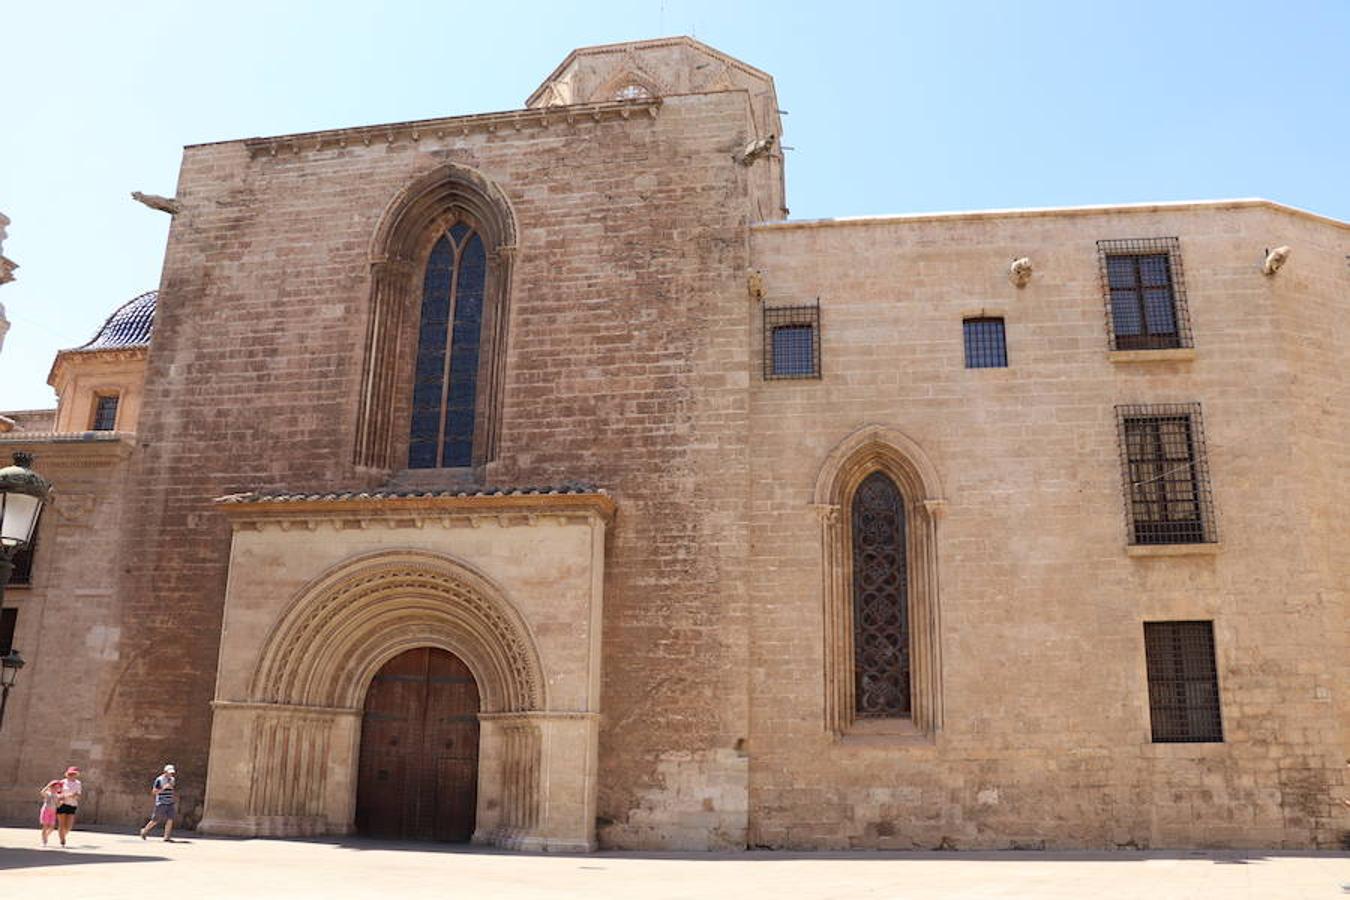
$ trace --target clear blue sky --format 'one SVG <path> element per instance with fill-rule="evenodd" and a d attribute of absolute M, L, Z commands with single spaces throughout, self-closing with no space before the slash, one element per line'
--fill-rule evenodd
<path fill-rule="evenodd" d="M 624 2 L 254 2 L 12 2 L 5 3 L 0 34 L 0 209 L 13 219 L 4 253 L 20 264 L 16 281 L 0 289 L 13 326 L 0 357 L 0 410 L 55 405 L 45 379 L 55 350 L 85 342 L 115 305 L 158 284 L 168 217 L 130 201 L 130 190 L 172 195 L 183 144 L 517 108 L 572 47 L 686 33 L 773 74 L 785 117 L 789 200 L 794 219 L 947 210 L 1261 196 L 1345 220 L 1350 214 L 1350 0 L 1287 2 L 847 2 L 628 0 Z"/>

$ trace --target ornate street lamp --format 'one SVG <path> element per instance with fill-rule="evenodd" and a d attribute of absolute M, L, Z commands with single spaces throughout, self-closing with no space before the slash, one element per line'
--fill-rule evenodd
<path fill-rule="evenodd" d="M 0 469 L 0 601 L 4 600 L 4 588 L 12 572 L 14 555 L 30 544 L 43 506 L 50 492 L 50 483 L 30 469 L 32 458 L 28 453 L 14 453 L 14 464 Z M 12 649 L 0 659 L 0 726 L 2 726 L 5 706 L 10 688 L 15 684 L 19 670 L 23 667 L 24 661 L 19 651 Z"/>

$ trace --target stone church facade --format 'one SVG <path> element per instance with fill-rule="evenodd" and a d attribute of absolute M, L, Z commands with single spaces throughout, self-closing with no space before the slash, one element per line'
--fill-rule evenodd
<path fill-rule="evenodd" d="M 186 817 L 204 831 L 240 835 L 389 834 L 537 849 L 1336 846 L 1346 832 L 1347 576 L 1350 571 L 1348 225 L 1262 200 L 799 221 L 787 218 L 778 103 L 770 76 L 687 37 L 576 50 L 517 111 L 197 145 L 185 150 L 159 290 L 122 306 L 88 346 L 60 353 L 51 373 L 59 410 L 9 412 L 0 450 L 29 449 L 58 489 L 22 584 L 7 589 L 8 640 L 29 658 L 0 735 L 0 811 L 25 820 L 35 787 L 69 761 L 84 767 L 91 819 L 130 823 L 144 812 L 147 779 L 167 760 L 179 767 Z"/>

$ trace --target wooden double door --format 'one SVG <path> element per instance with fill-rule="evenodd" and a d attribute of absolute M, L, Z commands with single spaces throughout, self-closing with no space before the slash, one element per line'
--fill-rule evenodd
<path fill-rule="evenodd" d="M 365 701 L 360 748 L 356 813 L 356 826 L 359 833 L 374 837 L 444 841 L 468 841 L 473 834 L 476 805 L 480 699 L 477 685 L 468 667 L 457 657 L 436 648 L 420 648 L 402 653 L 385 664 L 374 677 Z"/>

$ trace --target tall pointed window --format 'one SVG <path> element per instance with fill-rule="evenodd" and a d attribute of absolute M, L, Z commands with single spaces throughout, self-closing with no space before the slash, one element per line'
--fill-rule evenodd
<path fill-rule="evenodd" d="M 479 367 L 487 267 L 487 258 L 482 237 L 472 227 L 459 222 L 439 238 L 428 259 L 424 278 L 412 405 L 408 468 L 468 467 L 473 464 L 478 397 Z"/>
<path fill-rule="evenodd" d="M 906 718 L 911 715 L 909 626 L 907 604 L 906 526 L 904 505 L 898 488 L 886 474 L 878 471 L 867 476 L 856 489 L 852 505 L 853 611 L 855 697 L 857 718 Z"/>

